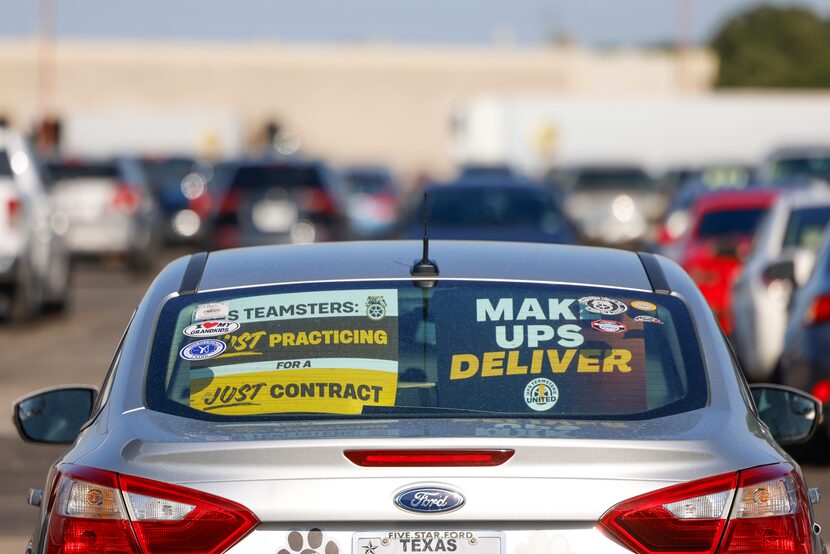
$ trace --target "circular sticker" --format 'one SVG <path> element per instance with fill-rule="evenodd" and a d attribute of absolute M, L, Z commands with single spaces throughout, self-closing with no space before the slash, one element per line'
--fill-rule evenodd
<path fill-rule="evenodd" d="M 203 339 L 191 343 L 183 347 L 180 351 L 180 358 L 187 360 L 201 360 L 213 358 L 220 355 L 226 348 L 226 344 L 222 341 L 214 339 Z"/>
<path fill-rule="evenodd" d="M 663 324 L 663 323 L 660 319 L 647 315 L 639 315 L 634 318 L 635 321 L 644 322 L 646 322 L 658 324 Z"/>
<path fill-rule="evenodd" d="M 627 328 L 626 325 L 620 322 L 609 320 L 596 320 L 591 323 L 592 327 L 602 332 L 609 333 L 620 333 L 625 332 Z"/>
<path fill-rule="evenodd" d="M 558 401 L 559 392 L 557 387 L 553 381 L 545 378 L 538 378 L 529 382 L 526 387 L 524 393 L 524 398 L 527 405 L 534 411 L 546 411 L 553 407 Z"/>
<path fill-rule="evenodd" d="M 633 308 L 644 311 L 653 311 L 657 309 L 656 305 L 650 302 L 646 301 L 641 301 L 633 301 L 630 303 Z"/>
<path fill-rule="evenodd" d="M 386 316 L 386 302 L 383 296 L 368 296 L 366 304 L 366 314 L 371 320 L 378 321 L 382 319 Z"/>
<path fill-rule="evenodd" d="M 216 336 L 234 332 L 240 328 L 240 324 L 236 322 L 224 320 L 212 320 L 198 323 L 188 326 L 183 331 L 184 335 L 193 337 Z"/>
<path fill-rule="evenodd" d="M 585 310 L 589 312 L 605 315 L 616 315 L 627 311 L 627 305 L 618 300 L 606 297 L 592 296 L 579 298 L 579 303 L 584 305 Z"/>

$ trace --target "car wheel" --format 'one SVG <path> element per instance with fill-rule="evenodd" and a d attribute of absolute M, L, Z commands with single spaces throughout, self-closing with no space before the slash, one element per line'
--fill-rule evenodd
<path fill-rule="evenodd" d="M 9 295 L 8 312 L 8 319 L 12 322 L 20 322 L 27 321 L 36 316 L 41 306 L 37 291 L 37 287 L 32 278 L 26 275 L 20 281 L 17 285 L 10 289 Z"/>

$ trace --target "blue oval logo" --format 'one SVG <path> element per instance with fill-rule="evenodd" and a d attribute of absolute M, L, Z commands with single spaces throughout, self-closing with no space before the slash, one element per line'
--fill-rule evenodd
<path fill-rule="evenodd" d="M 465 500 L 463 496 L 459 493 L 448 489 L 433 487 L 418 487 L 405 490 L 397 494 L 394 499 L 395 504 L 400 508 L 408 512 L 423 513 L 442 513 L 452 511 L 460 508 L 464 504 Z"/>

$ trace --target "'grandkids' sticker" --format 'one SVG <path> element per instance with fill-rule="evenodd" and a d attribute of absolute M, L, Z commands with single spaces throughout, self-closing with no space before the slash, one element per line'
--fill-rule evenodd
<path fill-rule="evenodd" d="M 192 337 L 218 336 L 235 332 L 240 328 L 240 324 L 236 322 L 221 320 L 210 320 L 193 324 L 187 327 L 183 331 L 184 335 Z"/>
<path fill-rule="evenodd" d="M 239 327 L 224 336 L 228 347 L 222 354 L 191 365 L 190 406 L 195 409 L 220 414 L 243 415 L 290 412 L 360 414 L 365 406 L 393 406 L 397 389 L 398 359 L 398 332 L 397 289 L 366 289 L 269 295 L 231 300 L 226 321 Z"/>

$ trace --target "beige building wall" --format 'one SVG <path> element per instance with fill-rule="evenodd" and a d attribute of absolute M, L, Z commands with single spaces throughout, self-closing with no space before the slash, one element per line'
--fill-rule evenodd
<path fill-rule="evenodd" d="M 386 161 L 409 173 L 424 170 L 446 172 L 452 165 L 450 148 L 453 111 L 470 98 L 485 93 L 572 93 L 576 95 L 671 95 L 697 93 L 710 90 L 716 71 L 716 59 L 707 51 L 691 51 L 680 57 L 666 51 L 594 51 L 576 47 L 483 47 L 479 48 L 409 47 L 386 45 L 290 45 L 271 43 L 151 43 L 62 41 L 45 50 L 34 40 L 0 41 L 0 111 L 16 125 L 26 128 L 44 111 L 60 116 L 109 110 L 170 113 L 192 109 L 232 113 L 251 140 L 267 119 L 275 119 L 300 135 L 306 151 L 342 162 Z"/>

